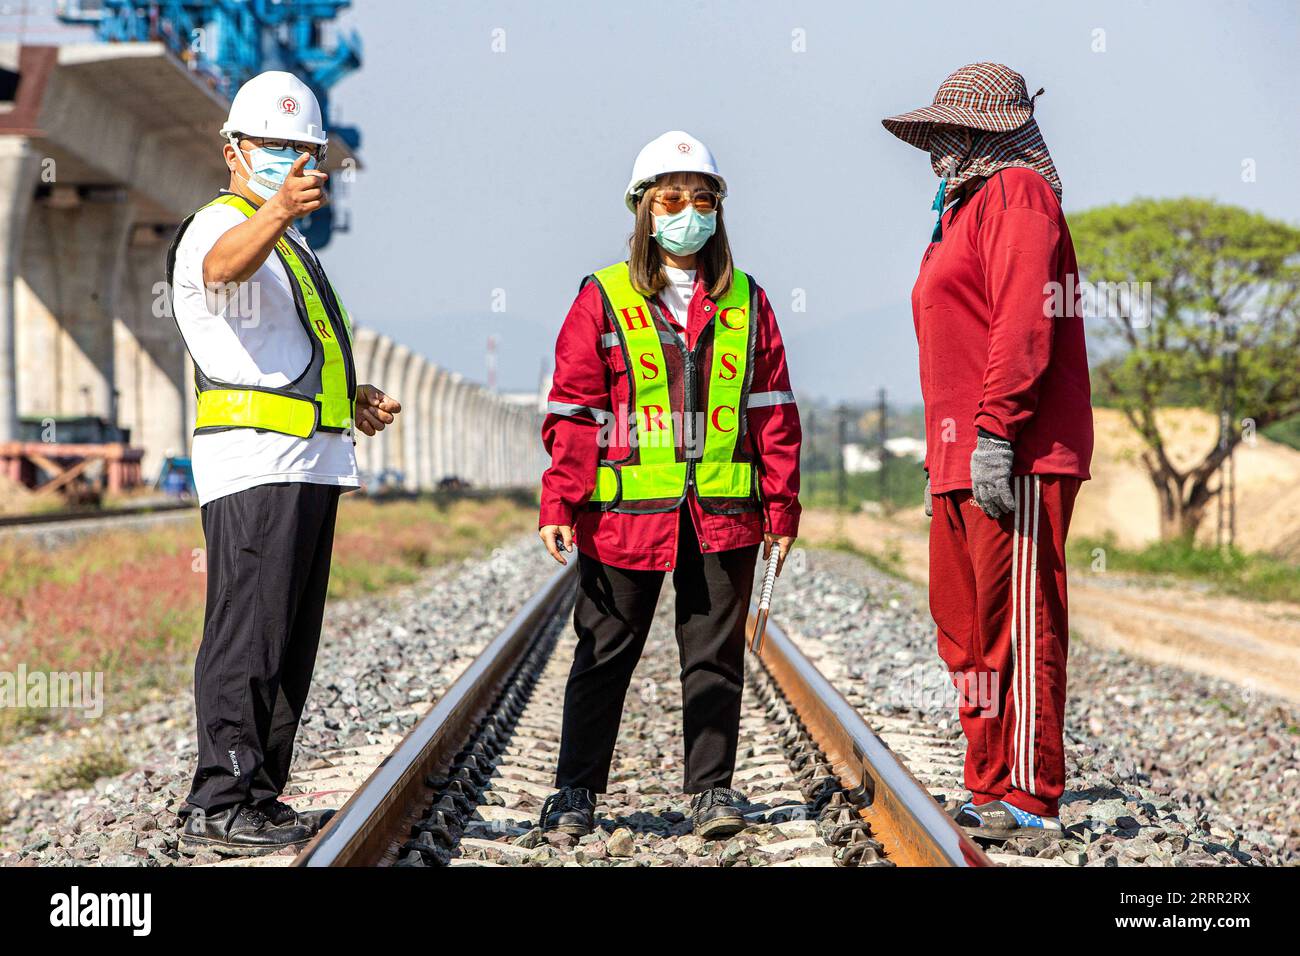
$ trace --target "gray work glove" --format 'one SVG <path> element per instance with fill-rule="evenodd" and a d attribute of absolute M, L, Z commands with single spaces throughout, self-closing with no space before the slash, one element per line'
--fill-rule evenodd
<path fill-rule="evenodd" d="M 990 518 L 997 519 L 1015 511 L 1015 502 L 1011 484 L 1011 476 L 1014 454 L 1011 442 L 992 435 L 980 429 L 976 450 L 972 453 L 970 465 L 972 486 L 972 495 L 975 502 Z"/>
<path fill-rule="evenodd" d="M 924 507 L 926 516 L 933 517 L 933 506 L 931 494 L 931 482 L 927 472 L 924 494 Z"/>

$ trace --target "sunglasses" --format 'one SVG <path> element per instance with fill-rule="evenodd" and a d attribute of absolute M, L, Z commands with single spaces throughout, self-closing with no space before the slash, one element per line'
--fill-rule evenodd
<path fill-rule="evenodd" d="M 290 140 L 263 139 L 248 136 L 249 140 L 259 147 L 270 150 L 290 149 L 297 153 L 307 153 L 319 162 L 323 162 L 327 152 L 328 144 L 316 144 L 299 142 Z"/>
<path fill-rule="evenodd" d="M 690 202 L 698 212 L 706 214 L 716 211 L 719 207 L 722 197 L 718 192 L 710 190 L 690 190 L 673 187 L 666 187 L 656 190 L 652 199 L 671 214 L 680 213 Z"/>

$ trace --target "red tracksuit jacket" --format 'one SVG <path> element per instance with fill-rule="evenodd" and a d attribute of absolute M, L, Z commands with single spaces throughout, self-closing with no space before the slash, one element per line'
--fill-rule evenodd
<path fill-rule="evenodd" d="M 762 289 L 757 290 L 758 320 L 744 449 L 758 462 L 763 510 L 727 516 L 704 513 L 692 489 L 686 501 L 703 551 L 723 551 L 760 543 L 764 530 L 777 535 L 797 536 L 801 508 L 798 500 L 801 427 L 790 384 L 782 340 L 771 305 Z M 597 440 L 598 426 L 590 417 L 551 412 L 543 419 L 542 438 L 553 462 L 543 475 L 539 526 L 573 524 L 578 549 L 604 563 L 628 569 L 671 570 L 677 563 L 678 513 L 635 515 L 583 509 L 593 491 L 600 450 Z M 576 406 L 612 412 L 627 404 L 628 390 L 622 352 L 605 333 L 615 334 L 606 317 L 598 287 L 590 282 L 579 292 L 557 337 L 554 380 L 549 398 L 553 408 Z M 684 333 L 687 346 L 693 348 L 702 330 L 712 321 L 718 307 L 697 282 L 684 331 L 658 299 L 652 302 L 673 327 Z"/>
<path fill-rule="evenodd" d="M 1042 176 L 1026 168 L 1008 168 L 992 176 L 979 191 L 944 215 L 942 241 L 928 245 L 912 295 L 925 413 L 928 470 L 933 494 L 971 488 L 969 465 L 979 427 L 1014 442 L 1014 473 L 1087 478 L 1093 442 L 1089 379 L 1082 311 L 1077 302 L 1077 265 L 1071 238 L 1058 198 Z M 1058 303 L 1072 306 L 1061 316 Z"/>

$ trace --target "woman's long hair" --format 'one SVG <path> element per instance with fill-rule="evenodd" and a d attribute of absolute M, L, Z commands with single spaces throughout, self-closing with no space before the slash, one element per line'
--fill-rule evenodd
<path fill-rule="evenodd" d="M 653 236 L 654 229 L 653 198 L 657 189 L 670 185 L 690 188 L 687 177 L 701 174 L 665 173 L 645 190 L 637 205 L 634 230 L 629 239 L 630 254 L 629 267 L 631 283 L 638 292 L 647 297 L 656 295 L 668 285 L 659 245 Z M 733 277 L 734 264 L 725 226 L 722 205 L 718 206 L 715 232 L 697 254 L 698 277 L 713 300 L 718 302 L 730 289 Z M 721 192 L 720 185 L 712 177 L 702 176 L 711 189 Z"/>

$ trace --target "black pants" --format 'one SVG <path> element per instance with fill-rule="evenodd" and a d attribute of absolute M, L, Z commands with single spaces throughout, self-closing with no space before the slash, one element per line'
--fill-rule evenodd
<path fill-rule="evenodd" d="M 207 547 L 208 577 L 204 632 L 195 667 L 195 696 L 198 738 L 198 764 L 187 805 L 211 811 L 279 796 L 287 783 L 296 733 L 311 682 L 326 599 L 339 487 L 304 483 L 285 483 L 260 486 L 212 501 L 201 509 Z"/>
<path fill-rule="evenodd" d="M 730 785 L 735 763 L 740 718 L 746 619 L 753 583 L 757 546 L 706 554 L 701 552 L 688 511 L 681 511 L 677 567 L 672 574 L 676 595 L 676 634 L 681 665 L 685 751 L 684 789 L 688 794 Z M 658 600 L 665 572 L 614 568 L 579 552 L 580 583 L 573 617 L 578 642 L 565 693 L 563 726 L 556 784 L 605 791 L 626 692 L 644 647 Z"/>

